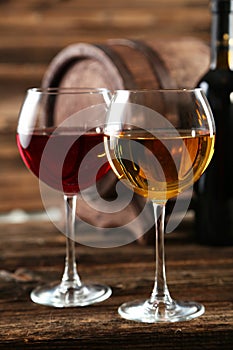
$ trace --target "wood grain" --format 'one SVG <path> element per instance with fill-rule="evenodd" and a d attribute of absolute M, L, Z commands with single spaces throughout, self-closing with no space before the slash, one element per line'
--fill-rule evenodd
<path fill-rule="evenodd" d="M 111 298 L 99 304 L 83 308 L 57 309 L 36 305 L 30 301 L 29 292 L 38 284 L 60 278 L 63 270 L 64 258 L 64 237 L 51 223 L 30 223 L 6 225 L 0 225 L 0 252 L 1 260 L 0 283 L 0 304 L 1 308 L 0 327 L 0 349 L 9 349 L 13 347 L 19 349 L 118 349 L 153 349 L 158 347 L 162 349 L 204 349 L 213 350 L 221 348 L 225 350 L 233 348 L 233 281 L 232 277 L 233 261 L 233 247 L 220 248 L 204 247 L 193 243 L 190 231 L 190 223 L 188 219 L 175 233 L 168 235 L 166 241 L 167 275 L 171 293 L 174 298 L 196 300 L 205 304 L 206 310 L 205 314 L 196 320 L 171 324 L 150 325 L 127 321 L 119 317 L 117 309 L 121 303 L 129 300 L 148 297 L 153 285 L 154 266 L 153 259 L 153 247 L 142 247 L 133 243 L 122 247 L 107 249 L 99 249 L 78 245 L 77 250 L 79 257 L 79 271 L 83 281 L 96 281 L 109 284 L 113 291 Z"/>

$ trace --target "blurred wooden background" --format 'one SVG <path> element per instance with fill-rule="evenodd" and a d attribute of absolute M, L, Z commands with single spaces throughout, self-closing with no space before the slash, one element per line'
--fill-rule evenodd
<path fill-rule="evenodd" d="M 72 43 L 83 42 L 101 42 L 110 38 L 130 38 L 151 39 L 155 38 L 164 39 L 175 37 L 193 36 L 209 43 L 210 27 L 209 0 L 88 0 L 0 0 L 0 214 L 20 206 L 25 209 L 38 209 L 41 204 L 32 203 L 31 192 L 38 193 L 38 187 L 37 182 L 32 175 L 27 172 L 20 159 L 15 144 L 15 131 L 18 113 L 26 88 L 34 86 L 38 86 L 47 66 L 53 57 L 63 48 Z"/>
<path fill-rule="evenodd" d="M 195 36 L 204 40 L 209 41 L 209 33 L 210 19 L 208 5 L 208 0 L 94 0 L 0 0 L 0 108 L 0 126 L 5 126 L 14 121 L 25 89 L 30 86 L 38 86 L 46 66 L 57 52 L 69 44 L 77 42 L 99 42 L 111 38 L 140 38 L 144 39 L 165 38 L 175 36 Z"/>

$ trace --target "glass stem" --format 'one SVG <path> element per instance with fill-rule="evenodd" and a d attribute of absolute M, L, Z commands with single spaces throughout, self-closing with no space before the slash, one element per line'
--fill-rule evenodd
<path fill-rule="evenodd" d="M 78 274 L 77 269 L 75 255 L 75 225 L 76 209 L 76 205 L 77 195 L 71 196 L 64 195 L 65 208 L 66 218 L 66 254 L 64 274 L 63 273 L 62 283 L 68 286 L 74 288 L 82 285 L 80 278 Z"/>
<path fill-rule="evenodd" d="M 170 309 L 173 307 L 173 302 L 170 296 L 166 280 L 165 263 L 164 237 L 164 232 L 165 210 L 165 204 L 158 204 L 153 202 L 154 215 L 155 219 L 156 235 L 156 259 L 155 282 L 152 294 L 151 295 L 150 302 L 156 310 L 157 309 L 161 308 L 161 310 Z"/>

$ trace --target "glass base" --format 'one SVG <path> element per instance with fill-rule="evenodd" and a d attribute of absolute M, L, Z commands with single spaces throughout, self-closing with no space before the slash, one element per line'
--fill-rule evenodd
<path fill-rule="evenodd" d="M 110 297 L 112 293 L 111 288 L 105 285 L 94 284 L 82 285 L 81 286 L 77 285 L 75 286 L 62 282 L 57 285 L 51 284 L 44 286 L 38 287 L 32 291 L 30 296 L 32 301 L 38 304 L 60 308 L 69 307 L 86 306 L 95 303 L 103 301 Z"/>
<path fill-rule="evenodd" d="M 175 322 L 185 321 L 193 319 L 201 315 L 206 311 L 203 305 L 192 301 L 188 302 L 177 301 L 173 301 L 168 305 L 161 303 L 159 304 L 151 303 L 149 299 L 145 301 L 135 301 L 127 303 L 122 304 L 118 309 L 119 314 L 125 319 L 130 320 L 147 323 Z"/>

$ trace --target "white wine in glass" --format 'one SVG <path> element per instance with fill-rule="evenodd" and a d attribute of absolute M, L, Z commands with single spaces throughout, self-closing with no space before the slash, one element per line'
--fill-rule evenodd
<path fill-rule="evenodd" d="M 198 180 L 208 165 L 214 152 L 215 128 L 213 117 L 206 98 L 201 89 L 181 90 L 136 90 L 132 91 L 120 90 L 115 92 L 108 111 L 105 129 L 105 147 L 109 163 L 119 179 L 141 196 L 149 198 L 153 204 L 156 227 L 156 262 L 155 283 L 151 296 L 146 300 L 129 302 L 119 306 L 119 312 L 122 317 L 132 320 L 151 323 L 156 322 L 168 322 L 185 321 L 197 317 L 204 313 L 204 306 L 194 301 L 176 301 L 171 298 L 166 281 L 164 250 L 164 229 L 165 207 L 167 200 L 175 197 L 189 188 Z"/>

